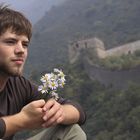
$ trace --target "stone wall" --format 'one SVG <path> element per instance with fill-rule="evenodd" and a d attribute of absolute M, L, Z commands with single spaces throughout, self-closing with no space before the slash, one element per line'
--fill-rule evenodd
<path fill-rule="evenodd" d="M 74 63 L 78 58 L 79 57 L 81 52 L 85 51 L 86 52 L 85 54 L 88 55 L 93 55 L 93 57 L 96 53 L 96 55 L 98 54 L 98 50 L 99 50 L 99 54 L 102 54 L 100 53 L 102 50 L 102 53 L 105 52 L 104 43 L 100 40 L 97 38 L 88 38 L 90 39 L 81 40 L 76 42 L 70 43 L 68 49 L 69 47 L 69 59 L 70 63 Z M 90 53 L 88 54 L 87 54 L 88 51 Z"/>
<path fill-rule="evenodd" d="M 111 86 L 113 88 L 121 89 L 125 89 L 128 85 L 130 83 L 138 83 L 136 84 L 140 83 L 140 75 L 139 77 L 140 71 L 140 65 L 135 68 L 130 69 L 126 70 L 113 70 L 107 69 L 100 67 L 94 66 L 96 65 L 91 65 L 87 63 L 85 63 L 85 68 L 87 73 L 92 80 L 96 80 L 100 82 L 100 83 L 110 87 Z"/>
<path fill-rule="evenodd" d="M 96 80 L 105 85 L 106 86 L 111 86 L 111 87 L 120 89 L 121 88 L 125 89 L 128 85 L 128 84 L 132 82 L 136 83 L 140 83 L 140 65 L 135 68 L 124 70 L 112 70 L 94 65 L 94 61 L 93 63 L 92 60 L 96 60 L 95 56 L 99 58 L 104 58 L 108 56 L 119 56 L 123 54 L 134 53 L 134 51 L 139 50 L 140 50 L 140 41 L 138 41 L 127 44 L 113 48 L 114 49 L 105 50 L 104 43 L 100 40 L 96 38 L 91 38 L 89 39 L 78 41 L 74 43 L 69 46 L 69 55 L 70 63 L 73 63 L 78 60 L 78 58 L 83 59 L 84 61 L 85 68 L 87 73 L 92 80 Z"/>
<path fill-rule="evenodd" d="M 88 38 L 90 39 L 81 40 L 73 43 L 69 45 L 69 59 L 70 63 L 74 63 L 79 57 L 82 50 L 83 53 L 83 51 L 87 52 L 84 54 L 89 56 L 86 57 L 89 57 L 94 58 L 96 56 L 98 58 L 102 58 L 100 59 L 110 56 L 121 56 L 122 54 L 126 54 L 133 53 L 137 50 L 140 50 L 140 42 L 139 40 L 134 42 L 130 43 L 120 46 L 118 46 L 114 48 L 107 50 L 105 50 L 104 44 L 100 39 L 96 38 Z"/>
<path fill-rule="evenodd" d="M 140 50 L 140 41 L 136 41 L 136 42 L 129 43 L 118 47 L 113 48 L 113 49 L 106 50 L 106 56 L 115 56 L 115 55 L 119 56 L 123 54 L 131 54 L 135 52 L 136 50 Z"/>

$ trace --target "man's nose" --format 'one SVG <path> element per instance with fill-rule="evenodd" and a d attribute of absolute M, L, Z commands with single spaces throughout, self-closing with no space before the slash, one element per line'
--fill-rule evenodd
<path fill-rule="evenodd" d="M 21 42 L 20 42 L 16 44 L 15 49 L 15 53 L 24 53 L 25 49 Z"/>

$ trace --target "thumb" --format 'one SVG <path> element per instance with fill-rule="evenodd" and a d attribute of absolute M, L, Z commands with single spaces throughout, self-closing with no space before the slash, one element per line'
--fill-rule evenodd
<path fill-rule="evenodd" d="M 39 108 L 44 106 L 45 104 L 45 100 L 41 99 L 39 100 L 33 101 L 31 104 L 35 107 Z"/>

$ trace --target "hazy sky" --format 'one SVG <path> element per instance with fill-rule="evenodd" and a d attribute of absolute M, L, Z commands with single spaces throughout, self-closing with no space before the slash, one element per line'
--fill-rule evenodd
<path fill-rule="evenodd" d="M 5 3 L 7 5 L 11 5 L 9 6 L 15 9 L 24 13 L 32 22 L 32 23 L 36 23 L 44 14 L 47 11 L 53 6 L 51 5 L 56 5 L 64 1 L 65 0 L 0 0 L 0 3 Z"/>
<path fill-rule="evenodd" d="M 26 6 L 30 4 L 34 1 L 36 0 L 1 0 L 0 4 L 1 3 L 4 3 L 9 4 L 13 7 L 15 8 L 19 8 L 18 9 Z"/>
<path fill-rule="evenodd" d="M 62 2 L 66 0 L 63 0 L 0 0 L 0 3 L 5 3 L 11 5 L 11 7 L 13 7 L 20 10 L 20 9 L 25 8 L 25 7 L 33 4 L 34 3 L 40 3 L 40 6 L 42 4 L 43 6 L 44 2 L 45 1 L 45 5 L 47 2 L 46 8 L 47 6 L 50 7 L 55 4 L 61 3 Z"/>

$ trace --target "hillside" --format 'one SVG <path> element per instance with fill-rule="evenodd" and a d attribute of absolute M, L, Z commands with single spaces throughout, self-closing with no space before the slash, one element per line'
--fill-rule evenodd
<path fill-rule="evenodd" d="M 87 65 L 85 68 L 84 62 L 78 62 L 72 65 L 65 65 L 64 68 L 64 72 L 66 75 L 66 84 L 63 90 L 59 91 L 59 94 L 62 96 L 71 98 L 74 100 L 78 101 L 83 107 L 86 112 L 87 116 L 87 120 L 83 127 L 82 126 L 86 133 L 88 138 L 88 140 L 139 140 L 140 136 L 139 131 L 140 133 L 140 119 L 139 121 L 140 113 L 140 101 L 139 103 L 140 97 L 140 88 L 139 84 L 140 82 L 135 83 L 133 82 L 129 83 L 127 88 L 121 90 L 112 88 L 112 86 L 105 87 L 104 85 L 99 82 L 95 80 L 91 80 L 86 72 Z M 32 79 L 36 80 L 37 76 L 38 75 L 32 75 Z M 103 78 L 107 81 L 110 75 L 106 75 L 108 76 Z M 23 133 L 22 132 L 22 137 L 28 136 L 27 134 Z M 100 72 L 96 71 L 98 77 L 100 75 L 98 75 L 102 70 L 98 71 Z M 123 84 L 124 81 L 118 81 Z M 123 74 L 120 76 L 123 76 L 124 72 Z M 125 78 L 125 74 L 124 77 L 122 78 Z M 30 136 L 31 134 L 28 133 Z"/>
<path fill-rule="evenodd" d="M 69 42 L 83 38 L 90 37 L 99 37 L 104 42 L 107 49 L 113 47 L 111 46 L 116 46 L 140 39 L 140 20 L 138 17 L 140 12 L 139 9 L 140 5 L 140 1 L 138 0 L 133 1 L 129 0 L 97 0 L 67 0 L 63 5 L 59 6 L 54 6 L 50 11 L 46 12 L 45 16 L 34 26 L 34 35 L 31 43 L 29 60 L 26 66 L 36 70 L 42 69 L 46 69 L 46 67 L 53 67 L 57 64 L 62 64 L 68 60 L 67 53 L 67 48 Z"/>
<path fill-rule="evenodd" d="M 140 104 L 139 100 L 140 98 L 140 89 L 139 82 L 137 83 L 129 83 L 129 84 L 128 88 L 120 90 L 115 90 L 110 86 L 111 87 L 106 87 L 97 81 L 89 79 L 89 78 L 86 72 L 85 74 L 85 68 L 82 62 L 69 66 L 67 66 L 67 70 L 66 72 L 68 81 L 64 91 L 62 95 L 71 97 L 72 98 L 79 101 L 83 106 L 87 114 L 87 119 L 86 123 L 83 127 L 88 136 L 88 140 L 139 140 L 140 136 L 139 131 L 140 133 L 140 120 L 139 122 L 140 110 L 139 112 Z"/>
<path fill-rule="evenodd" d="M 41 73 L 47 72 L 54 67 L 63 68 L 67 79 L 65 88 L 62 92 L 65 97 L 67 96 L 74 99 L 82 104 L 87 114 L 87 121 L 83 128 L 87 134 L 89 140 L 139 140 L 140 136 L 140 123 L 139 119 L 140 115 L 140 90 L 139 81 L 135 83 L 131 82 L 126 89 L 114 89 L 110 86 L 106 87 L 98 81 L 89 78 L 90 68 L 86 70 L 82 61 L 78 61 L 72 65 L 68 64 L 63 64 L 68 62 L 68 43 L 72 41 L 90 37 L 98 37 L 105 42 L 106 49 L 112 48 L 112 46 L 119 46 L 128 43 L 132 41 L 139 40 L 140 36 L 140 23 L 139 15 L 140 1 L 136 0 L 132 1 L 132 0 L 85 0 L 68 0 L 62 6 L 54 7 L 34 26 L 34 35 L 31 43 L 29 60 L 27 64 L 28 72 L 31 73 L 31 79 L 37 81 L 41 75 Z M 112 71 L 107 72 L 108 74 L 101 72 L 107 77 L 103 77 L 99 72 L 103 69 L 97 69 L 97 72 L 96 76 L 101 76 L 105 79 L 105 83 L 109 78 L 111 72 L 116 78 L 118 72 L 114 74 Z M 127 77 L 122 71 L 119 76 Z M 138 77 L 138 71 L 131 77 Z M 119 80 L 120 84 L 125 81 Z"/>

